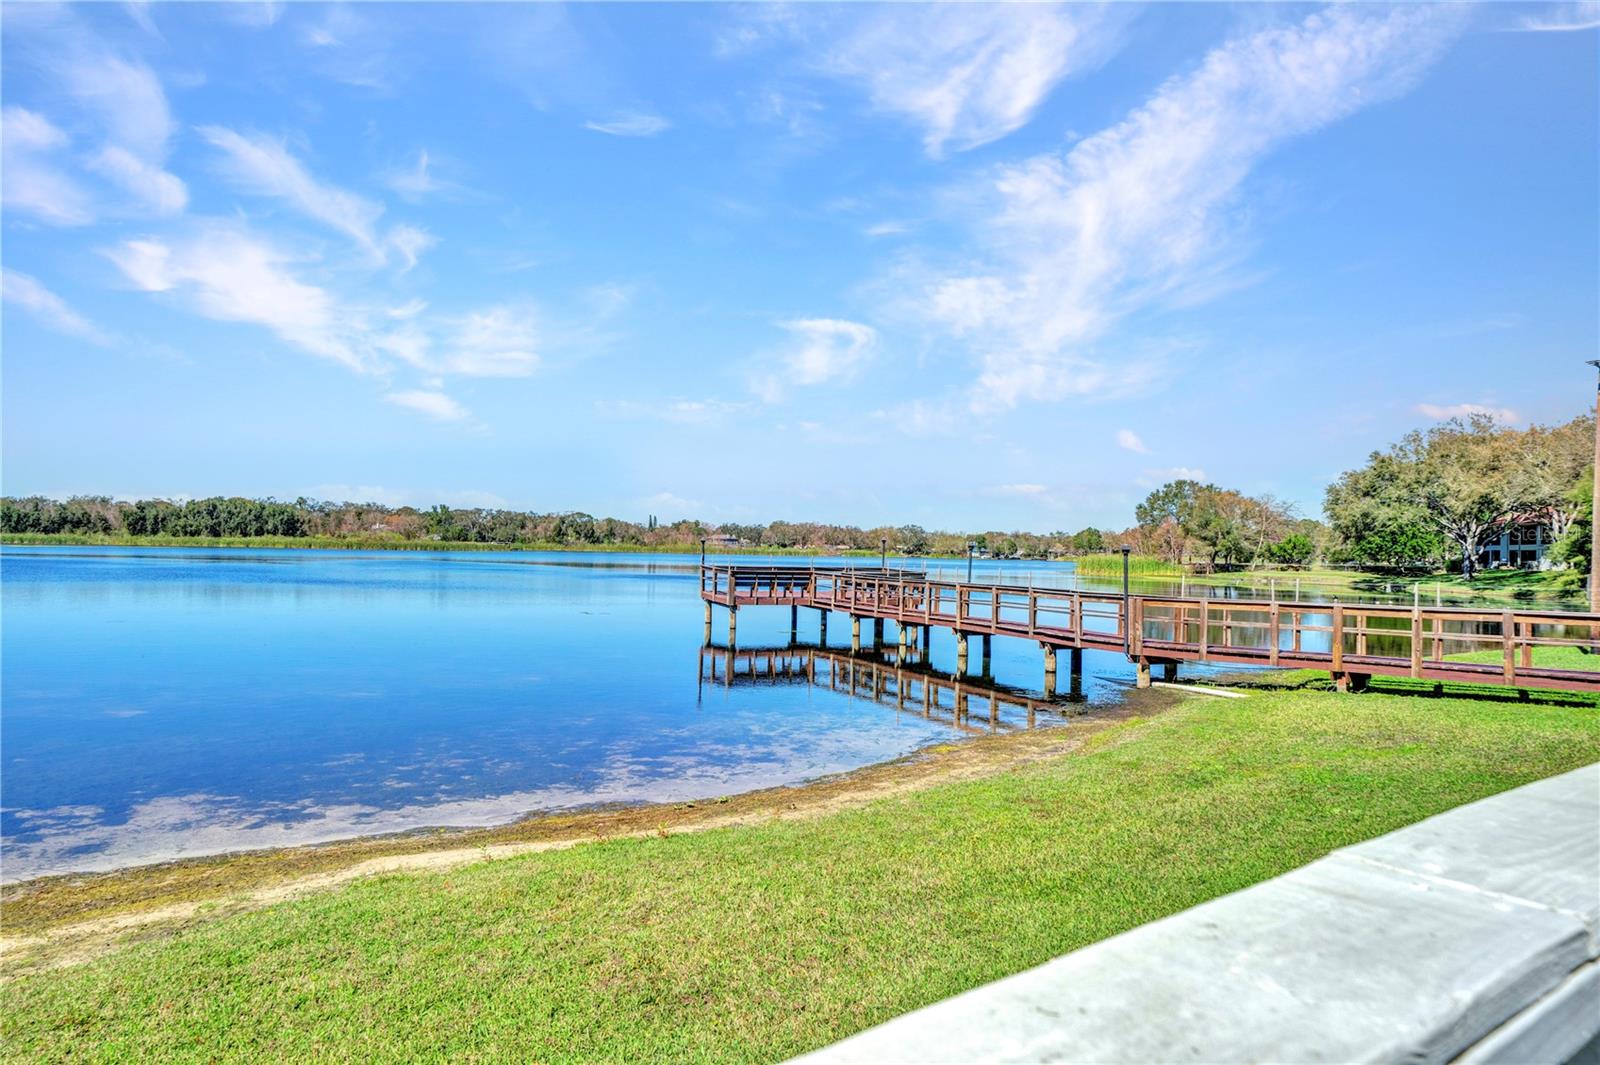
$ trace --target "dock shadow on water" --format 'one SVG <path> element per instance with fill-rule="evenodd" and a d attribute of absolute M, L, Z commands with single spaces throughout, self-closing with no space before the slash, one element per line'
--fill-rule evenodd
<path fill-rule="evenodd" d="M 3 549 L 4 801 L 0 822 L 5 882 L 250 849 L 302 845 L 420 828 L 490 826 L 531 814 L 608 803 L 678 802 L 791 784 L 892 759 L 952 738 L 1060 723 L 1119 702 L 1133 674 L 1120 656 L 1089 652 L 1079 684 L 1046 699 L 1036 645 L 996 638 L 987 675 L 952 682 L 957 653 L 948 632 L 898 663 L 893 647 L 856 656 L 819 640 L 791 646 L 788 611 L 751 611 L 738 650 L 702 649 L 696 559 L 659 556 L 419 553 L 10 547 Z M 1018 580 L 1062 580 L 1067 567 L 1017 563 Z"/>

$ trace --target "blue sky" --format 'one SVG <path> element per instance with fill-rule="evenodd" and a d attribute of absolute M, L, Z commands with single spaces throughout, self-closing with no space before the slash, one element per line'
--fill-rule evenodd
<path fill-rule="evenodd" d="M 734 520 L 806 519 L 1039 529 L 1122 526 L 1150 486 L 1185 472 L 1253 493 L 1270 492 L 1316 516 L 1326 481 L 1411 427 L 1479 407 L 1515 422 L 1564 420 L 1588 407 L 1600 337 L 1600 5 L 1230 6 L 209 5 L 4 6 L 3 487 L 8 494 L 296 495 Z"/>

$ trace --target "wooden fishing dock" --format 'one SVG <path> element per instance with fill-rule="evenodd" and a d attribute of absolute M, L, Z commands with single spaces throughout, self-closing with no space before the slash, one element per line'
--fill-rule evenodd
<path fill-rule="evenodd" d="M 957 676 L 967 676 L 971 638 L 979 637 L 985 664 L 994 635 L 1035 641 L 1043 651 L 1045 693 L 1055 692 L 1058 650 L 1068 650 L 1071 674 L 1080 675 L 1084 649 L 1121 653 L 1135 664 L 1138 687 L 1148 687 L 1157 665 L 1173 680 L 1182 661 L 1326 670 L 1340 690 L 1359 689 L 1374 675 L 1515 687 L 1600 692 L 1600 671 L 1534 665 L 1535 648 L 1590 649 L 1600 645 L 1600 614 L 1529 610 L 1330 603 L 1115 593 L 949 581 L 912 570 L 705 564 L 700 567 L 701 597 L 705 604 L 705 643 L 711 643 L 714 605 L 727 610 L 729 647 L 736 646 L 738 610 L 748 606 L 789 606 L 791 641 L 797 634 L 799 608 L 817 609 L 823 644 L 831 612 L 850 617 L 853 652 L 862 650 L 862 622 L 872 622 L 872 645 L 884 647 L 884 624 L 894 624 L 901 658 L 919 645 L 925 655 L 933 627 L 950 628 L 957 642 Z"/>

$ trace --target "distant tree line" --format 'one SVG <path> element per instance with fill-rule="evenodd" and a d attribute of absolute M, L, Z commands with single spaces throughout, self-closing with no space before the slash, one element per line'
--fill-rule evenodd
<path fill-rule="evenodd" d="M 1594 419 L 1584 416 L 1562 425 L 1511 429 L 1481 415 L 1415 431 L 1338 478 L 1326 491 L 1323 521 L 1298 515 L 1289 503 L 1191 479 L 1173 480 L 1151 491 L 1135 508 L 1136 524 L 1120 533 L 1088 527 L 1074 533 L 930 531 L 915 525 L 867 527 L 811 522 L 709 525 L 692 519 L 661 524 L 652 514 L 643 524 L 577 512 L 541 513 L 489 508 L 395 507 L 366 503 L 213 497 L 185 502 L 78 497 L 61 502 L 40 497 L 0 498 L 0 532 L 227 538 L 277 537 L 388 538 L 493 544 L 694 546 L 701 537 L 713 538 L 713 550 L 728 544 L 757 548 L 875 551 L 883 544 L 896 553 L 960 556 L 970 541 L 980 552 L 1000 557 L 1044 558 L 1128 549 L 1143 555 L 1210 568 L 1244 566 L 1306 566 L 1317 562 L 1430 571 L 1452 566 L 1471 574 L 1486 543 L 1511 520 L 1535 519 L 1547 525 L 1558 542 L 1548 556 L 1582 574 L 1588 567 Z"/>
<path fill-rule="evenodd" d="M 749 547 L 875 551 L 884 543 L 895 553 L 960 555 L 971 541 L 979 551 L 1007 557 L 1046 557 L 1108 550 L 1109 538 L 1098 529 L 1042 534 L 990 530 L 971 534 L 925 530 L 917 525 L 862 527 L 824 523 L 776 521 L 766 525 L 740 524 L 709 525 L 692 519 L 663 524 L 652 515 L 643 524 L 579 512 L 541 513 L 488 508 L 454 508 L 441 504 L 428 509 L 362 503 L 217 497 L 180 502 L 161 500 L 115 501 L 110 498 L 82 496 L 60 501 L 37 497 L 0 497 L 0 532 L 223 538 L 285 537 L 380 538 L 494 544 L 694 546 L 702 536 Z"/>

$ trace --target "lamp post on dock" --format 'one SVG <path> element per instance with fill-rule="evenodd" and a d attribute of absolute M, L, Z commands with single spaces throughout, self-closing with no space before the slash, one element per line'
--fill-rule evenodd
<path fill-rule="evenodd" d="M 1131 650 L 1129 601 L 1130 593 L 1130 559 L 1131 545 L 1123 544 L 1120 548 L 1122 559 L 1122 609 L 1124 644 L 1125 655 Z"/>
<path fill-rule="evenodd" d="M 700 546 L 700 564 L 703 569 L 706 563 L 706 550 L 707 538 L 702 536 L 699 540 Z"/>
<path fill-rule="evenodd" d="M 1600 581 L 1596 581 L 1596 562 L 1600 552 L 1600 387 L 1597 387 L 1596 411 L 1597 417 L 1595 447 L 1595 468 L 1592 492 L 1591 527 L 1591 555 L 1589 565 L 1589 599 L 1591 612 L 1600 612 Z M 1600 370 L 1600 360 L 1588 360 L 1589 364 Z"/>
<path fill-rule="evenodd" d="M 970 540 L 966 543 L 967 561 L 967 583 L 971 584 L 973 575 L 973 554 L 976 548 L 976 543 Z"/>
<path fill-rule="evenodd" d="M 886 571 L 887 567 L 886 561 L 887 543 L 887 537 L 880 537 L 880 568 Z"/>

